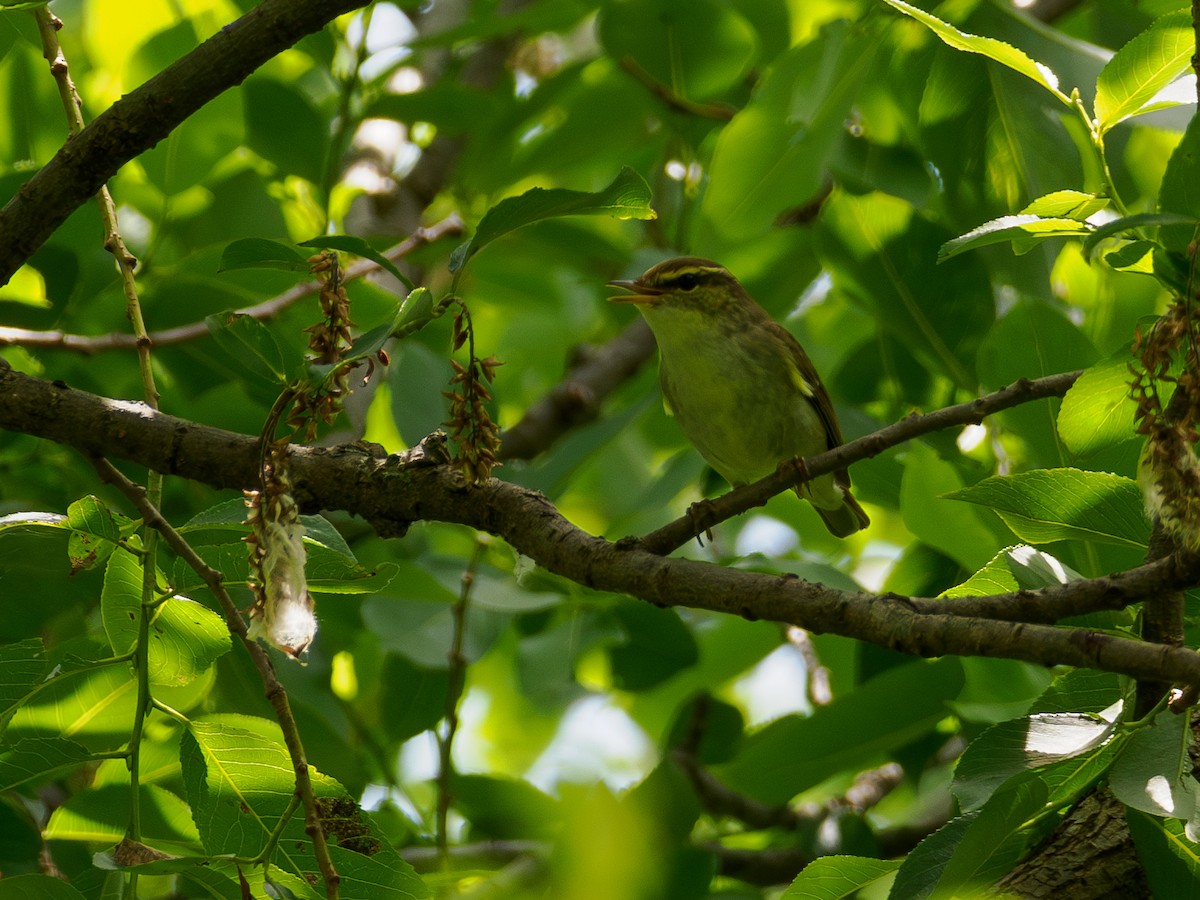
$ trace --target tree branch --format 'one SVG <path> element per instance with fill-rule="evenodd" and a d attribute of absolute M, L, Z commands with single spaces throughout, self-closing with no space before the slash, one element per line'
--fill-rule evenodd
<path fill-rule="evenodd" d="M 64 221 L 126 163 L 165 138 L 179 124 L 229 87 L 239 84 L 259 66 L 340 15 L 365 5 L 366 0 L 266 0 L 113 105 L 75 136 L 0 209 L 0 285 L 6 284 L 12 276 Z"/>
<path fill-rule="evenodd" d="M 601 346 L 578 353 L 565 378 L 541 400 L 529 408 L 518 423 L 503 433 L 499 460 L 531 459 L 543 452 L 568 431 L 597 417 L 603 399 L 635 373 L 654 352 L 656 346 L 653 334 L 640 316 L 615 338 Z"/>
<path fill-rule="evenodd" d="M 548 570 L 595 589 L 634 596 L 660 606 L 682 606 L 795 625 L 815 633 L 835 633 L 921 656 L 950 654 L 1010 658 L 1051 666 L 1062 664 L 1108 670 L 1135 677 L 1200 685 L 1200 654 L 1085 629 L 1008 622 L 954 614 L 966 606 L 955 602 L 843 591 L 788 576 L 765 575 L 649 553 L 632 542 L 613 543 L 586 533 L 569 523 L 543 495 L 493 479 L 469 490 L 450 467 L 430 461 L 414 466 L 371 445 L 353 444 L 327 448 L 292 446 L 290 453 L 296 500 L 308 509 L 344 510 L 365 517 L 382 536 L 399 536 L 414 521 L 439 521 L 466 525 L 498 536 Z M 116 455 L 152 469 L 223 488 L 253 488 L 257 478 L 257 439 L 154 412 L 143 404 L 111 400 L 17 373 L 0 363 L 0 426 L 76 447 L 89 455 Z M 1129 604 L 1150 592 L 1194 584 L 1200 574 L 1200 558 L 1175 556 L 1119 574 L 1040 590 L 968 599 L 975 608 L 1041 609 L 1041 622 L 1090 608 Z M 875 446 L 870 435 L 856 443 L 863 454 Z"/>

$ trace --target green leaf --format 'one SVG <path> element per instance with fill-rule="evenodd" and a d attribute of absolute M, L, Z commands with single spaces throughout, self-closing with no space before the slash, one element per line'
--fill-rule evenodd
<path fill-rule="evenodd" d="M 47 665 L 43 644 L 41 638 L 32 638 L 0 647 L 0 734 L 29 692 L 45 678 Z"/>
<path fill-rule="evenodd" d="M 1066 105 L 1071 105 L 1071 100 L 1058 88 L 1058 78 L 1049 67 L 1035 61 L 1022 51 L 996 39 L 974 35 L 963 32 L 928 13 L 900 0 L 884 0 L 890 5 L 928 27 L 943 42 L 955 49 L 984 56 L 1021 74 L 1045 88 L 1054 96 Z"/>
<path fill-rule="evenodd" d="M 181 759 L 185 788 L 205 850 L 211 854 L 255 855 L 282 823 L 282 832 L 272 861 L 284 872 L 315 884 L 320 875 L 302 816 L 293 815 L 283 824 L 280 819 L 288 813 L 295 789 L 293 768 L 278 727 L 272 722 L 247 716 L 221 715 L 193 721 L 181 736 Z M 345 896 L 404 899 L 428 897 L 427 888 L 408 863 L 404 862 L 369 816 L 360 809 L 340 784 L 310 767 L 313 789 L 322 809 L 326 832 L 336 839 L 329 849 L 341 877 Z"/>
<path fill-rule="evenodd" d="M 1107 718 L 1096 714 L 1076 713 L 1041 713 L 992 725 L 971 743 L 956 765 L 952 790 L 964 811 L 978 810 L 1009 777 L 1081 756 L 1094 757 L 1103 751 L 1116 733 L 1115 717 L 1111 712 Z M 1111 750 L 1104 755 L 1110 760 L 1115 754 Z"/>
<path fill-rule="evenodd" d="M 995 547 L 1002 542 L 976 509 L 960 508 L 946 500 L 963 486 L 961 471 L 947 461 L 942 459 L 928 446 L 914 443 L 906 456 L 900 494 L 900 508 L 906 527 L 924 542 L 946 554 L 968 570 L 976 569 L 995 554 Z"/>
<path fill-rule="evenodd" d="M 222 349 L 237 362 L 239 369 L 257 379 L 276 385 L 283 386 L 296 381 L 303 375 L 304 363 L 300 357 L 284 350 L 266 325 L 249 315 L 229 311 L 205 317 L 205 322 L 209 331 Z"/>
<path fill-rule="evenodd" d="M 313 107 L 305 90 L 299 84 L 291 84 L 260 74 L 247 79 L 241 87 L 246 121 L 246 144 L 257 154 L 275 165 L 280 179 L 290 175 L 300 176 L 313 184 L 320 184 L 326 155 L 331 145 L 329 121 Z"/>
<path fill-rule="evenodd" d="M 262 238 L 244 238 L 232 242 L 224 248 L 218 270 L 220 272 L 249 268 L 269 268 L 305 272 L 309 271 L 311 265 L 308 260 L 289 245 Z"/>
<path fill-rule="evenodd" d="M 1109 198 L 1074 190 L 1057 190 L 1041 196 L 1028 204 L 1019 212 L 1046 217 L 1065 217 L 1082 222 L 1101 210 L 1107 208 L 1110 203 Z"/>
<path fill-rule="evenodd" d="M 62 775 L 93 759 L 93 754 L 81 744 L 61 737 L 31 737 L 21 739 L 0 750 L 0 791 L 7 791 L 29 782 L 48 780 Z"/>
<path fill-rule="evenodd" d="M 472 256 L 497 239 L 523 226 L 549 218 L 573 215 L 608 215 L 623 219 L 653 219 L 657 215 L 650 206 L 651 192 L 644 179 L 631 168 L 625 167 L 608 187 L 593 193 L 564 189 L 533 188 L 518 196 L 500 201 L 485 214 L 472 238 L 458 247 L 451 256 L 449 267 L 452 273 L 458 274 Z"/>
<path fill-rule="evenodd" d="M 239 715 L 217 715 L 195 720 L 181 736 L 181 759 L 186 795 L 206 850 L 211 854 L 233 853 L 249 857 L 258 852 L 289 806 L 295 788 L 293 768 L 277 726 L 265 720 Z M 294 840 L 283 840 L 275 862 L 286 870 L 300 875 L 304 867 L 294 854 Z M 314 793 L 319 797 L 337 797 L 342 793 L 334 781 L 313 771 Z M 285 836 L 306 840 L 301 820 L 286 825 Z"/>
<path fill-rule="evenodd" d="M 1194 216 L 1175 213 L 1159 212 L 1155 213 L 1139 213 L 1115 219 L 1096 228 L 1082 243 L 1084 254 L 1090 256 L 1102 240 L 1124 232 L 1151 226 L 1174 226 L 1179 225 L 1193 227 L 1200 225 L 1200 220 Z"/>
<path fill-rule="evenodd" d="M 1200 894 L 1200 852 L 1191 836 L 1185 832 L 1185 824 L 1177 819 L 1146 814 L 1135 809 L 1126 809 L 1126 816 L 1134 843 L 1153 896 L 1164 897 L 1194 898 Z"/>
<path fill-rule="evenodd" d="M 1091 228 L 1077 220 L 1069 218 L 1049 218 L 1028 214 L 1002 216 L 988 222 L 942 245 L 938 252 L 938 261 L 943 262 L 969 250 L 993 244 L 1025 238 L 1042 238 L 1084 235 L 1090 234 Z"/>
<path fill-rule="evenodd" d="M 849 856 L 826 856 L 812 861 L 806 866 L 782 895 L 781 900 L 838 900 L 858 896 L 858 891 L 878 886 L 880 890 L 888 884 L 901 864 L 901 860 L 886 860 Z"/>
<path fill-rule="evenodd" d="M 1137 240 L 1128 243 L 1104 255 L 1104 261 L 1110 267 L 1116 270 L 1150 275 L 1154 274 L 1153 263 L 1153 254 L 1157 245 L 1151 241 Z"/>
<path fill-rule="evenodd" d="M 413 282 L 403 274 L 392 261 L 376 250 L 362 238 L 346 235 L 329 235 L 318 237 L 302 242 L 297 246 L 333 249 L 353 254 L 371 261 L 375 263 L 398 279 L 410 292 L 414 290 Z"/>
<path fill-rule="evenodd" d="M 559 828 L 561 815 L 559 801 L 523 780 L 482 775 L 456 774 L 452 780 L 451 785 L 458 810 L 481 834 L 493 839 L 515 839 L 533 837 L 549 837 Z"/>
<path fill-rule="evenodd" d="M 635 2 L 614 2 L 603 4 L 597 17 L 596 34 L 612 59 L 631 59 L 660 84 L 671 87 L 679 96 L 690 99 L 703 99 L 715 96 L 735 86 L 745 75 L 757 55 L 758 41 L 755 31 L 735 7 L 707 0 L 639 0 Z"/>
<path fill-rule="evenodd" d="M 985 596 L 1066 584 L 1081 579 L 1081 575 L 1054 557 L 1027 545 L 1020 545 L 1004 549 L 964 582 L 943 592 L 941 597 Z"/>
<path fill-rule="evenodd" d="M 948 499 L 960 500 L 991 508 L 1023 540 L 1035 544 L 1061 540 L 1088 540 L 1143 548 L 1148 540 L 1149 526 L 1144 514 L 1141 491 L 1132 480 L 1111 474 L 1063 468 L 1027 472 L 1009 476 L 993 476 L 969 487 L 944 495 Z"/>
<path fill-rule="evenodd" d="M 423 327 L 437 315 L 437 309 L 434 303 L 432 293 L 426 288 L 422 287 L 416 289 L 409 294 L 398 309 L 390 328 L 390 335 L 397 337 L 403 337 L 416 331 Z"/>
<path fill-rule="evenodd" d="M 1118 123 L 1143 111 L 1158 92 L 1187 72 L 1196 46 L 1190 11 L 1181 9 L 1162 16 L 1154 21 L 1150 27 L 1132 39 L 1114 54 L 1099 75 L 1095 103 L 1096 123 L 1101 135 Z"/>
<path fill-rule="evenodd" d="M 956 818 L 920 843 L 907 857 L 897 873 L 890 896 L 909 898 L 944 897 L 973 897 L 982 892 L 1012 868 L 1025 849 L 1021 826 L 1042 809 L 1047 797 L 1047 786 L 1035 776 L 1017 780 L 1003 789 L 984 807 Z"/>
<path fill-rule="evenodd" d="M 692 634 L 675 609 L 660 609 L 643 602 L 621 600 L 611 610 L 626 638 L 609 651 L 613 682 L 620 689 L 630 691 L 644 691 L 655 687 L 698 661 L 698 649 Z"/>
<path fill-rule="evenodd" d="M 1085 456 L 1138 437 L 1134 431 L 1135 402 L 1130 395 L 1129 350 L 1123 349 L 1112 356 L 1084 371 L 1063 399 L 1058 416 L 1057 427 L 1064 444 L 1076 455 Z"/>
<path fill-rule="evenodd" d="M 68 554 L 71 560 L 73 572 L 85 569 L 104 561 L 114 550 L 122 536 L 122 525 L 129 526 L 131 521 L 122 516 L 119 520 L 98 497 L 87 496 L 68 505 L 66 526 L 72 529 L 68 544 Z"/>
<path fill-rule="evenodd" d="M 215 660 L 231 648 L 231 638 L 224 622 L 212 610 L 187 598 L 178 596 L 169 598 L 155 606 L 149 628 L 148 671 L 152 685 L 181 686 L 189 683 L 208 669 Z M 137 645 L 138 624 L 142 603 L 142 563 L 130 553 L 120 552 L 112 556 L 107 567 L 101 599 L 101 615 L 115 655 L 127 653 Z"/>
<path fill-rule="evenodd" d="M 1047 786 L 1037 777 L 1029 777 L 1005 786 L 980 810 L 959 841 L 955 852 L 944 868 L 938 881 L 938 890 L 948 896 L 970 895 L 974 889 L 989 886 L 1010 870 L 1020 857 L 1024 849 L 1023 826 L 1043 808 L 1048 798 Z"/>
<path fill-rule="evenodd" d="M 61 878 L 38 874 L 20 874 L 0 879 L 0 900 L 85 900 L 84 895 Z M 41 2 L 34 4 L 22 4 L 16 8 L 24 8 L 43 5 Z M 6 11 L 15 7 L 7 7 Z"/>
<path fill-rule="evenodd" d="M 849 693 L 837 695 L 833 703 L 819 708 L 806 718 L 791 716 L 779 719 L 744 740 L 743 749 L 733 761 L 714 770 L 731 787 L 766 803 L 782 803 L 838 772 L 870 766 L 881 757 L 929 733 L 949 712 L 946 702 L 957 695 L 964 681 L 960 663 L 949 656 L 934 662 L 915 662 L 898 666 L 874 678 Z"/>
<path fill-rule="evenodd" d="M 116 844 L 126 834 L 130 787 L 126 784 L 108 784 L 74 796 L 53 812 L 44 833 L 46 839 Z M 159 849 L 176 855 L 200 850 L 199 836 L 187 805 L 179 796 L 160 786 L 142 784 L 139 790 L 142 832 L 141 840 Z"/>
<path fill-rule="evenodd" d="M 1153 815 L 1189 820 L 1195 814 L 1200 787 L 1191 773 L 1192 765 L 1188 753 L 1190 734 L 1187 717 L 1167 710 L 1157 716 L 1150 727 L 1137 730 L 1129 737 L 1128 745 L 1112 767 L 1108 781 L 1114 796 L 1129 807 Z"/>
<path fill-rule="evenodd" d="M 875 58 L 876 44 L 844 23 L 836 23 L 824 28 L 816 39 L 792 49 L 778 59 L 750 103 L 721 130 L 714 149 L 709 182 L 702 201 L 703 214 L 720 233 L 733 240 L 746 241 L 771 231 L 781 214 L 812 202 L 823 190 L 830 162 L 838 153 L 844 130 L 842 123 L 852 115 L 853 104 Z"/>
<path fill-rule="evenodd" d="M 1197 222 L 1200 218 L 1200 116 L 1192 116 L 1181 140 L 1172 153 L 1163 176 L 1158 195 L 1158 211 L 1164 214 L 1178 214 L 1185 217 L 1186 223 L 1179 225 L 1165 223 L 1160 227 L 1159 238 L 1166 251 L 1180 254 L 1189 260 L 1193 257 L 1189 247 L 1197 234 Z"/>

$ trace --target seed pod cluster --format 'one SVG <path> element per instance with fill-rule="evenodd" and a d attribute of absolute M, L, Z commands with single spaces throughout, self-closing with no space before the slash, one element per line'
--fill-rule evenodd
<path fill-rule="evenodd" d="M 1137 473 L 1149 514 L 1158 519 L 1164 529 L 1186 548 L 1200 551 L 1200 462 L 1195 453 L 1200 417 L 1200 346 L 1197 342 L 1197 313 L 1189 302 L 1179 298 L 1146 334 L 1137 333 L 1133 348 L 1141 367 L 1131 366 L 1131 395 L 1136 403 L 1136 431 L 1147 438 Z M 1174 385 L 1170 399 L 1164 406 L 1160 393 L 1160 385 Z"/>
<path fill-rule="evenodd" d="M 292 658 L 302 662 L 317 629 L 313 599 L 307 588 L 305 568 L 304 528 L 300 520 L 287 470 L 287 439 L 271 444 L 262 467 L 262 490 L 245 492 L 251 534 L 245 538 L 250 547 L 250 577 L 248 583 L 255 599 L 250 612 L 249 636 L 253 638 L 262 638 Z"/>
<path fill-rule="evenodd" d="M 496 368 L 503 364 L 492 356 L 481 360 L 475 357 L 473 331 L 469 313 L 465 305 L 459 302 L 459 311 L 454 314 L 452 340 L 454 351 L 468 345 L 468 363 L 464 365 L 455 360 L 450 360 L 455 372 L 451 380 L 451 390 L 442 393 L 450 402 L 450 416 L 447 423 L 452 437 L 458 447 L 458 455 L 455 461 L 468 485 L 477 485 L 487 480 L 498 463 L 496 455 L 500 445 L 499 429 L 490 416 L 486 404 L 493 397 L 487 387 L 494 379 Z"/>

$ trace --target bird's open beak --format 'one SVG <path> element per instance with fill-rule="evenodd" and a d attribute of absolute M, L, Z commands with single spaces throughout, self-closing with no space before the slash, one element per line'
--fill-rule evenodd
<path fill-rule="evenodd" d="M 653 303 L 654 298 L 661 296 L 662 291 L 646 286 L 636 280 L 615 280 L 607 283 L 608 286 L 622 289 L 630 293 L 606 298 L 611 302 L 617 302 L 639 304 Z"/>

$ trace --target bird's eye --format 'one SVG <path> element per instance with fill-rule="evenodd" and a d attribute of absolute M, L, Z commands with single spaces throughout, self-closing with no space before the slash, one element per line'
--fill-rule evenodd
<path fill-rule="evenodd" d="M 676 280 L 676 284 L 679 289 L 685 291 L 690 291 L 696 288 L 699 283 L 699 277 L 694 273 L 682 273 Z"/>

